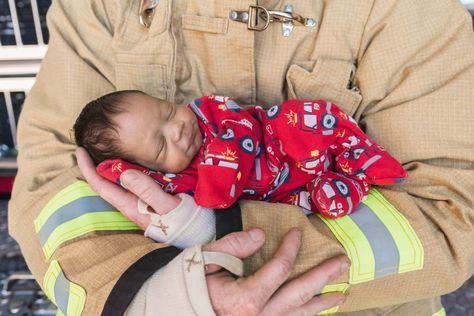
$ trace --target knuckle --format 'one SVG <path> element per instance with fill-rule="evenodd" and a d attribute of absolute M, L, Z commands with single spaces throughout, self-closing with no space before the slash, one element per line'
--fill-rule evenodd
<path fill-rule="evenodd" d="M 280 258 L 275 262 L 277 263 L 282 275 L 288 277 L 292 271 L 293 267 L 293 262 L 290 260 L 286 258 Z"/>
<path fill-rule="evenodd" d="M 93 191 L 94 191 L 100 195 L 103 193 L 103 183 L 100 181 L 92 181 L 92 179 L 88 181 L 90 186 L 92 187 Z"/>
<path fill-rule="evenodd" d="M 308 294 L 309 294 L 307 291 L 301 290 L 297 292 L 296 299 L 296 306 L 300 306 L 304 304 L 309 301 L 310 297 L 311 298 Z"/>
<path fill-rule="evenodd" d="M 239 306 L 239 310 L 241 311 L 243 315 L 255 315 L 255 311 L 256 311 L 255 305 L 250 301 L 252 300 L 246 300 L 238 303 L 237 306 Z"/>
<path fill-rule="evenodd" d="M 98 181 L 91 185 L 91 186 L 94 191 L 99 194 L 100 197 L 108 202 L 112 204 L 110 200 L 110 196 L 108 196 L 107 185 L 108 184 L 102 181 Z"/>
<path fill-rule="evenodd" d="M 140 198 L 145 201 L 150 201 L 153 197 L 153 189 L 150 185 L 146 184 L 148 185 L 144 185 L 141 187 L 139 187 L 137 193 Z"/>
<path fill-rule="evenodd" d="M 287 316 L 311 316 L 315 315 L 315 313 L 311 313 L 305 309 L 299 308 L 294 310 L 284 315 Z"/>
<path fill-rule="evenodd" d="M 132 206 L 131 207 L 130 201 L 127 196 L 121 196 L 113 197 L 112 195 L 113 200 L 108 200 L 109 203 L 124 215 L 128 218 L 131 219 L 133 214 L 138 212 L 138 210 Z"/>
<path fill-rule="evenodd" d="M 245 296 L 246 299 L 241 301 L 241 306 L 243 311 L 242 315 L 259 315 L 260 308 L 262 299 L 258 296 Z"/>
<path fill-rule="evenodd" d="M 242 241 L 237 235 L 231 234 L 225 240 L 227 246 L 229 251 L 230 251 L 234 254 L 238 253 L 243 247 L 244 246 Z"/>
<path fill-rule="evenodd" d="M 299 315 L 302 316 L 310 316 L 315 314 L 308 312 L 310 311 L 304 310 L 300 310 L 300 311 Z"/>

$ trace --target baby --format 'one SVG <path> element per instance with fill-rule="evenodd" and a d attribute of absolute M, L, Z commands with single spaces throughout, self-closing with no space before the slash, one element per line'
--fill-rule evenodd
<path fill-rule="evenodd" d="M 119 183 L 120 173 L 131 168 L 141 170 L 154 178 L 169 193 L 186 193 L 193 195 L 197 204 L 209 208 L 225 208 L 231 205 L 239 198 L 294 204 L 332 219 L 352 212 L 367 194 L 371 184 L 385 185 L 401 182 L 408 175 L 402 166 L 378 144 L 368 138 L 357 125 L 354 120 L 332 103 L 319 100 L 290 100 L 265 110 L 258 106 L 243 109 L 230 98 L 219 96 L 205 96 L 186 105 L 179 105 L 155 98 L 139 91 L 117 91 L 101 97 L 91 102 L 83 109 L 74 126 L 76 142 L 87 150 L 98 165 L 97 169 L 100 174 L 110 180 Z"/>

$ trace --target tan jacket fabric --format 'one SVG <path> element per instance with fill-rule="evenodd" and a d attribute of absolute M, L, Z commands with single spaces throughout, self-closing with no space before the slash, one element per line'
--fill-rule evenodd
<path fill-rule="evenodd" d="M 76 117 L 87 102 L 105 93 L 118 89 L 140 89 L 152 95 L 177 102 L 185 102 L 202 95 L 214 94 L 227 95 L 244 104 L 257 104 L 268 107 L 289 98 L 310 98 L 327 99 L 337 104 L 356 119 L 369 136 L 387 148 L 409 170 L 409 180 L 405 184 L 380 190 L 384 196 L 406 217 L 418 236 L 424 248 L 424 266 L 422 270 L 387 277 L 351 286 L 348 290 L 349 297 L 339 311 L 352 311 L 418 301 L 452 291 L 474 273 L 474 213 L 473 206 L 474 178 L 474 88 L 474 38 L 470 17 L 457 0 L 370 0 L 354 2 L 346 0 L 293 1 L 294 12 L 317 20 L 315 28 L 296 26 L 289 37 L 283 37 L 281 24 L 274 23 L 264 32 L 248 31 L 245 24 L 228 20 L 230 10 L 245 10 L 253 2 L 242 0 L 196 1 L 160 0 L 150 29 L 144 29 L 138 22 L 138 1 L 73 1 L 55 0 L 48 14 L 50 45 L 37 80 L 26 101 L 19 123 L 19 168 L 9 209 L 10 232 L 20 244 L 30 268 L 41 285 L 49 264 L 41 250 L 33 222 L 45 205 L 58 192 L 81 177 L 73 155 L 75 146 L 70 137 L 70 130 Z M 99 231 L 69 242 L 54 252 L 52 259 L 57 260 L 67 279 L 83 287 L 87 294 L 83 315 L 99 315 L 108 295 L 122 273 L 143 255 L 162 246 L 134 232 L 109 233 Z M 267 243 L 263 250 L 246 262 L 247 273 L 255 270 L 273 251 L 283 233 L 296 224 L 304 229 L 304 245 L 297 262 L 295 275 L 344 250 L 326 226 L 317 217 L 308 221 L 296 207 L 253 202 L 241 202 L 244 228 L 259 226 L 267 231 Z M 264 1 L 259 3 L 269 9 L 282 10 L 287 1 Z"/>

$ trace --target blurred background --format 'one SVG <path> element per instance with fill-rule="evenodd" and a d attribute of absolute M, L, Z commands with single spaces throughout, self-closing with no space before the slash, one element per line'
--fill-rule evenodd
<path fill-rule="evenodd" d="M 16 158 L 17 152 L 16 133 L 18 120 L 24 99 L 33 84 L 42 59 L 46 51 L 49 38 L 46 22 L 46 13 L 52 0 L 0 0 L 0 291 L 0 316 L 11 315 L 56 315 L 56 308 L 48 301 L 31 275 L 21 255 L 19 247 L 8 234 L 7 227 L 7 203 L 16 171 Z M 442 299 L 448 316 L 474 316 L 474 277 L 456 291 L 442 297 Z M 460 0 L 473 17 L 474 15 L 474 0 Z"/>

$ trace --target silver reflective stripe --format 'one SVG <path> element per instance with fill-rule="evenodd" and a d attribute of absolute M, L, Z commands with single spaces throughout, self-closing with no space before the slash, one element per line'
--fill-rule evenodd
<path fill-rule="evenodd" d="M 371 209 L 363 203 L 360 203 L 357 209 L 350 217 L 364 233 L 372 249 L 375 262 L 375 278 L 398 273 L 398 268 L 400 260 L 400 254 L 395 242 L 390 233 L 385 226 Z"/>
<path fill-rule="evenodd" d="M 69 296 L 69 288 L 70 284 L 69 282 L 64 275 L 62 271 L 60 271 L 60 272 L 54 286 L 54 292 L 56 304 L 57 306 L 61 311 L 65 315 L 67 315 L 67 311 Z"/>
<path fill-rule="evenodd" d="M 42 248 L 45 245 L 49 237 L 57 227 L 64 223 L 88 213 L 101 212 L 116 211 L 116 209 L 104 200 L 98 196 L 85 196 L 87 197 L 82 197 L 58 209 L 55 213 L 51 215 L 38 233 L 39 238 Z"/>
<path fill-rule="evenodd" d="M 61 315 L 78 316 L 82 315 L 86 299 L 86 293 L 83 287 L 68 280 L 62 270 L 57 260 L 52 260 L 47 271 L 46 272 L 43 281 L 43 289 L 45 293 L 54 303 L 58 307 L 58 311 L 57 315 Z"/>

